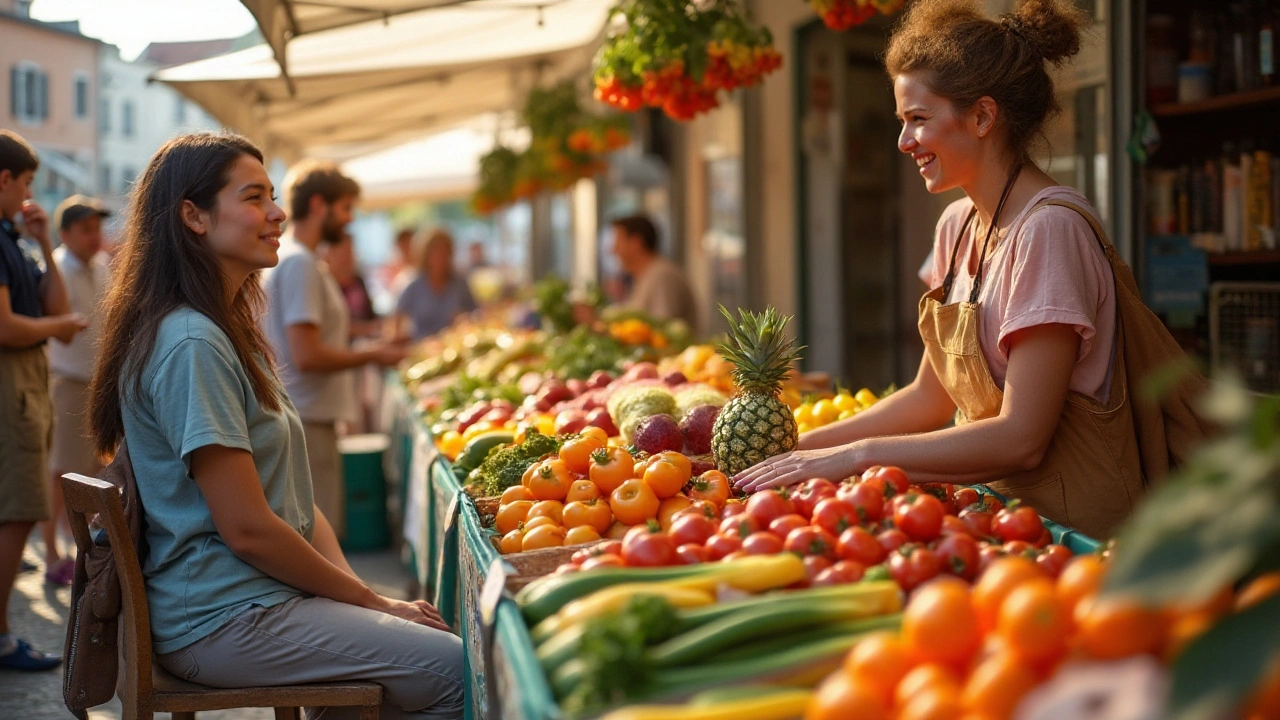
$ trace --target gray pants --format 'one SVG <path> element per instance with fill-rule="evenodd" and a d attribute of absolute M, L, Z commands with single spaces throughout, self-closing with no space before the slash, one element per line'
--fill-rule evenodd
<path fill-rule="evenodd" d="M 246 687 L 340 681 L 372 681 L 384 687 L 381 720 L 454 720 L 464 717 L 463 645 L 457 636 L 374 611 L 322 598 L 295 598 L 272 608 L 255 607 L 237 616 L 209 636 L 177 651 L 156 656 L 161 666 L 180 679 L 214 687 Z M 356 708 L 308 709 L 308 719 L 339 720 L 359 716 Z"/>

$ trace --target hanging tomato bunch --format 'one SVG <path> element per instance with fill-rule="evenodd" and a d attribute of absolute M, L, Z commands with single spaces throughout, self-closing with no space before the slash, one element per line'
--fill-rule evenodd
<path fill-rule="evenodd" d="M 566 189 L 580 179 L 597 175 L 608 168 L 602 156 L 630 144 L 630 120 L 621 115 L 601 116 L 589 113 L 580 104 L 575 86 L 569 81 L 547 88 L 535 88 L 529 92 L 521 118 L 530 131 L 531 140 L 528 148 L 522 152 L 499 146 L 480 160 L 480 184 L 472 199 L 473 211 L 484 216 L 512 202 L 530 198 L 545 190 L 559 191 Z"/>
<path fill-rule="evenodd" d="M 866 22 L 877 14 L 889 15 L 895 13 L 902 7 L 904 0 L 806 0 L 828 28 L 838 31 L 844 31 Z"/>
<path fill-rule="evenodd" d="M 595 98 L 620 110 L 632 113 L 646 106 L 660 108 L 673 119 L 685 121 L 719 106 L 719 93 L 759 84 L 764 76 L 781 68 L 782 58 L 773 46 L 770 31 L 749 21 L 737 0 L 718 0 L 697 4 L 682 0 L 623 0 L 614 10 L 613 18 L 622 17 L 623 25 L 608 35 L 595 61 Z"/>

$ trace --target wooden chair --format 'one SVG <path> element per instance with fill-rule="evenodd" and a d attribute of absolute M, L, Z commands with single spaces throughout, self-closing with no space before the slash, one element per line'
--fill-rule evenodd
<path fill-rule="evenodd" d="M 276 720 L 298 719 L 300 707 L 361 707 L 360 720 L 377 720 L 382 699 L 382 686 L 369 682 L 326 683 L 233 689 L 213 688 L 183 681 L 171 675 L 154 662 L 145 587 L 135 548 L 129 533 L 118 488 L 104 481 L 75 474 L 66 474 L 62 480 L 66 506 L 78 551 L 85 554 L 93 544 L 87 520 L 97 515 L 99 524 L 106 530 L 117 568 L 120 584 L 123 619 L 120 676 L 117 681 L 117 693 L 122 702 L 124 720 L 151 720 L 155 712 L 169 712 L 174 720 L 194 720 L 196 712 L 242 708 L 274 708 Z"/>

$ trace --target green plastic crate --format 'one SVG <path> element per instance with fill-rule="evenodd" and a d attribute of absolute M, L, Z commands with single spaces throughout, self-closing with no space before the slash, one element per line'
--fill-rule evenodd
<path fill-rule="evenodd" d="M 383 456 L 389 445 L 390 440 L 387 435 L 369 434 L 343 437 L 337 442 L 342 464 L 345 498 L 345 516 L 346 536 L 341 545 L 347 550 L 362 551 L 381 549 L 388 546 L 390 539 L 387 517 L 385 476 L 383 470 Z"/>

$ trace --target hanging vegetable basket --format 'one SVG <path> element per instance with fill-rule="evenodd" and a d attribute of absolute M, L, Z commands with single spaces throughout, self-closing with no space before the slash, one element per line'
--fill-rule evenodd
<path fill-rule="evenodd" d="M 844 31 L 867 22 L 878 13 L 884 15 L 890 15 L 900 10 L 905 0 L 805 0 L 821 18 L 826 27 L 838 31 Z"/>
<path fill-rule="evenodd" d="M 621 19 L 622 24 L 610 32 L 596 58 L 594 70 L 595 98 L 622 111 L 633 112 L 646 106 L 660 108 L 673 119 L 685 121 L 718 107 L 721 93 L 759 84 L 764 76 L 781 68 L 782 60 L 767 29 L 749 21 L 738 0 L 717 0 L 696 4 L 681 0 L 624 0 L 613 9 L 612 20 Z"/>

